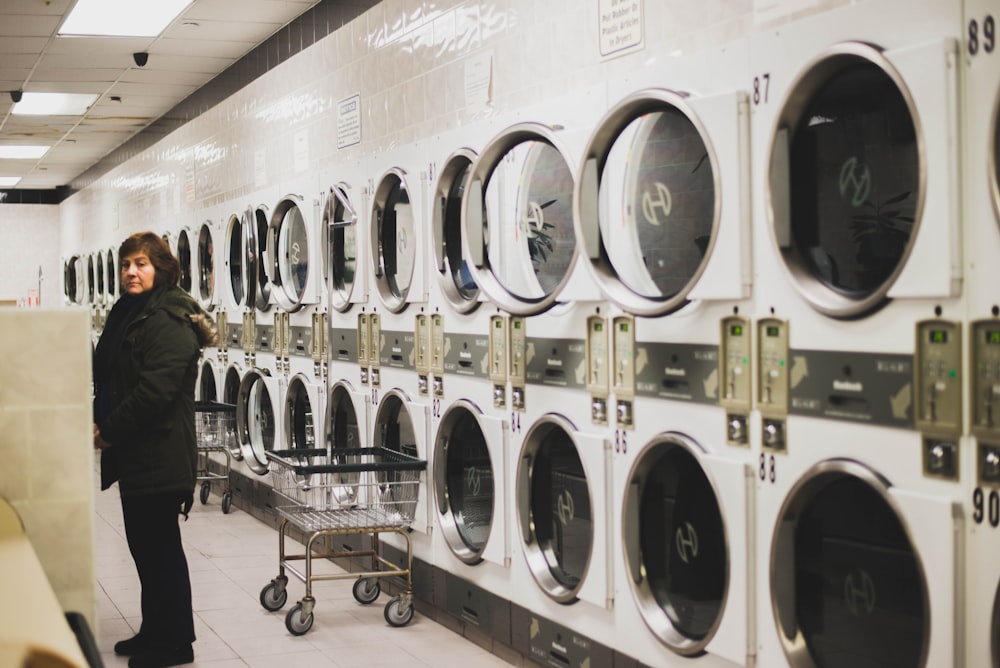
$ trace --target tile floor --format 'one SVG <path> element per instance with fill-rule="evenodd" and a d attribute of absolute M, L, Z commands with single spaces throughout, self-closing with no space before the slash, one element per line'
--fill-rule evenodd
<path fill-rule="evenodd" d="M 390 628 L 383 617 L 386 593 L 370 606 L 357 603 L 352 596 L 352 579 L 313 583 L 316 602 L 313 629 L 296 638 L 285 629 L 285 613 L 304 593 L 304 584 L 290 576 L 288 604 L 281 611 L 269 613 L 259 604 L 259 592 L 277 573 L 277 532 L 234 506 L 229 515 L 221 513 L 219 497 L 213 494 L 204 507 L 196 500 L 188 522 L 182 524 L 182 534 L 191 573 L 197 640 L 194 646 L 195 665 L 216 668 L 336 668 L 343 667 L 360 668 L 392 665 L 483 668 L 509 666 L 506 662 L 418 612 L 407 627 Z M 98 611 L 97 643 L 106 667 L 127 666 L 127 659 L 113 655 L 114 642 L 132 636 L 139 626 L 139 584 L 125 540 L 117 488 L 97 494 L 95 528 Z M 301 552 L 301 544 L 289 542 L 288 549 Z M 324 567 L 336 570 L 328 561 Z"/>

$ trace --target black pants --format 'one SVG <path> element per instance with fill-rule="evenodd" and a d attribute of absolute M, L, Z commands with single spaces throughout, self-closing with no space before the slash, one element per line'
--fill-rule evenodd
<path fill-rule="evenodd" d="M 122 497 L 124 524 L 128 545 L 136 566 L 141 586 L 141 604 L 142 622 L 140 634 L 152 644 L 165 647 L 191 644 L 195 639 L 189 569 L 182 545 L 179 524 L 179 516 L 182 500 L 178 493 Z"/>

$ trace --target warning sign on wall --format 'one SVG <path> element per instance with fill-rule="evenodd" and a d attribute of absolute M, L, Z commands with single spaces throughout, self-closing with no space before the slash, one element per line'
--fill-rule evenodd
<path fill-rule="evenodd" d="M 644 48 L 644 21 L 643 0 L 598 0 L 598 33 L 601 57 L 606 59 Z"/>

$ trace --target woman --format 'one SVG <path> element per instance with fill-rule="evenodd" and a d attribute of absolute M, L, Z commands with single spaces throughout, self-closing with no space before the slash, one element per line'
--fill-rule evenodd
<path fill-rule="evenodd" d="M 116 654 L 130 656 L 130 668 L 153 668 L 193 662 L 194 631 L 190 580 L 177 517 L 190 511 L 196 482 L 197 450 L 194 420 L 194 391 L 200 347 L 216 342 L 211 320 L 194 300 L 178 286 L 181 267 L 164 240 L 150 231 L 130 235 L 119 248 L 121 296 L 111 310 L 94 354 L 94 447 L 101 450 L 101 490 L 118 481 L 127 541 L 140 578 L 142 625 L 137 635 L 114 645 Z"/>

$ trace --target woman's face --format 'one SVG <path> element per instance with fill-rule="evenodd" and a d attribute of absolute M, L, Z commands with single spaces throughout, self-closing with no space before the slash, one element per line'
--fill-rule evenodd
<path fill-rule="evenodd" d="M 155 280 L 155 269 L 148 256 L 143 252 L 139 251 L 124 257 L 121 262 L 121 280 L 122 288 L 127 294 L 138 295 L 153 289 Z"/>

